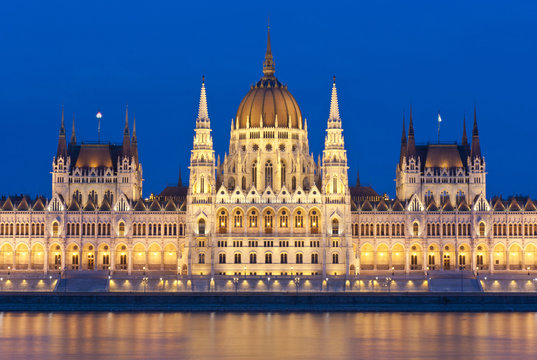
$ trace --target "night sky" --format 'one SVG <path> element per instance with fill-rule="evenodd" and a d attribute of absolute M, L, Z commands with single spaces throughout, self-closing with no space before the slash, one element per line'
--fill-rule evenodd
<path fill-rule="evenodd" d="M 359 167 L 362 184 L 370 184 L 378 192 L 395 196 L 395 169 L 399 154 L 402 118 L 412 104 L 417 143 L 436 141 L 438 110 L 442 115 L 441 141 L 460 141 L 464 114 L 470 133 L 474 107 L 476 103 L 482 150 L 487 163 L 488 177 L 487 196 L 521 194 L 537 197 L 536 135 L 537 131 L 537 2 L 508 1 L 372 1 L 341 3 L 322 1 L 317 2 L 215 1 L 124 2 L 104 1 L 77 2 L 5 1 L 0 9 L 0 104 L 2 128 L 0 194 L 51 194 L 51 163 L 56 150 L 62 103 L 65 107 L 68 139 L 71 133 L 71 118 L 75 113 L 77 140 L 97 140 L 96 111 L 102 111 L 102 139 L 121 142 L 126 103 L 131 114 L 136 113 L 140 156 L 144 172 L 144 196 L 161 191 L 168 184 L 176 183 L 180 167 L 186 182 L 202 75 L 205 75 L 215 150 L 222 156 L 228 150 L 230 122 L 249 87 L 261 77 L 266 43 L 267 18 L 270 14 L 272 45 L 278 79 L 288 85 L 308 121 L 310 148 L 315 157 L 322 151 L 329 108 L 332 74 L 336 76 L 352 184 Z"/>

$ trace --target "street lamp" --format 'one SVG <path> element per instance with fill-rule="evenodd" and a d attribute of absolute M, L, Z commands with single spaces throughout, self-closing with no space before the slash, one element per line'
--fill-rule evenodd
<path fill-rule="evenodd" d="M 247 273 L 246 272 L 247 268 L 248 267 L 244 266 L 244 274 L 246 278 Z"/>
<path fill-rule="evenodd" d="M 297 295 L 298 293 L 298 291 L 300 283 L 300 277 L 295 277 L 294 280 L 296 291 Z"/>
<path fill-rule="evenodd" d="M 394 276 L 394 268 L 392 265 L 392 276 Z"/>
<path fill-rule="evenodd" d="M 271 280 L 270 275 L 267 279 L 268 285 L 268 290 L 270 293 L 270 278 Z"/>
<path fill-rule="evenodd" d="M 329 288 L 329 283 L 328 282 L 329 280 L 327 276 L 325 280 L 326 280 L 326 289 L 328 292 Z"/>
<path fill-rule="evenodd" d="M 238 290 L 238 285 L 239 279 L 238 277 L 234 277 L 233 280 L 235 286 L 236 294 Z"/>
<path fill-rule="evenodd" d="M 530 276 L 530 268 L 528 265 L 527 269 L 528 273 L 528 276 Z"/>

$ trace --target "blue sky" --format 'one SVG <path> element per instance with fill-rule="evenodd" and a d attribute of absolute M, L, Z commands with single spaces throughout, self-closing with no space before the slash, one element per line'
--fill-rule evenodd
<path fill-rule="evenodd" d="M 310 147 L 316 157 L 322 150 L 329 105 L 332 74 L 336 75 L 352 183 L 359 167 L 362 183 L 371 185 L 379 192 L 395 196 L 395 169 L 399 151 L 402 118 L 412 103 L 417 143 L 436 141 L 436 114 L 439 109 L 443 117 L 441 140 L 460 140 L 464 113 L 470 127 L 474 103 L 477 110 L 482 149 L 488 164 L 488 195 L 526 194 L 537 198 L 536 134 L 537 130 L 537 2 L 457 1 L 257 2 L 164 2 L 134 1 L 50 2 L 28 1 L 3 4 L 0 13 L 0 102 L 2 130 L 0 153 L 4 176 L 0 177 L 0 194 L 51 194 L 50 171 L 56 148 L 62 103 L 65 107 L 69 136 L 71 115 L 75 114 L 78 140 L 97 140 L 96 111 L 103 111 L 102 138 L 120 143 L 126 103 L 136 113 L 140 155 L 144 170 L 144 195 L 160 192 L 168 183 L 176 183 L 180 167 L 186 180 L 201 78 L 205 74 L 215 149 L 222 156 L 228 149 L 230 121 L 251 84 L 260 79 L 265 48 L 267 18 L 270 13 L 272 45 L 278 79 L 288 85 L 308 120 Z"/>

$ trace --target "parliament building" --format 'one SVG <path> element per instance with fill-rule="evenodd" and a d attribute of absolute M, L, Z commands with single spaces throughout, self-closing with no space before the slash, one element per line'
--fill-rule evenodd
<path fill-rule="evenodd" d="M 430 271 L 525 272 L 537 270 L 537 207 L 529 197 L 486 198 L 486 163 L 481 149 L 475 110 L 471 137 L 467 138 L 465 121 L 460 143 L 416 144 L 411 110 L 407 129 L 403 120 L 399 159 L 396 165 L 396 198 L 392 199 L 356 182 L 350 185 L 343 130 L 344 122 L 340 116 L 335 77 L 333 83 L 323 152 L 316 158 L 309 150 L 308 125 L 294 96 L 276 77 L 269 32 L 262 77 L 244 96 L 231 123 L 229 149 L 222 161 L 214 152 L 205 85 L 203 80 L 190 160 L 188 185 L 167 186 L 159 195 L 142 196 L 143 170 L 139 156 L 135 118 L 131 132 L 127 110 L 122 144 L 79 142 L 74 129 L 68 142 L 62 113 L 57 151 L 52 161 L 52 194 L 50 198 L 21 196 L 3 197 L 0 201 L 0 269 L 11 272 L 28 271 L 47 273 L 60 270 L 109 271 L 131 274 L 150 272 L 170 273 L 180 276 L 234 276 L 239 275 L 278 276 L 287 275 L 352 277 L 362 274 L 410 274 Z"/>

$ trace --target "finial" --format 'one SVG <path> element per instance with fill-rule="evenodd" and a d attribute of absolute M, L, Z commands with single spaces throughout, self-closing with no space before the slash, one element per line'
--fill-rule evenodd
<path fill-rule="evenodd" d="M 270 30 L 270 26 L 268 27 L 267 36 L 267 48 L 265 58 L 263 65 L 263 73 L 265 77 L 270 77 L 274 75 L 275 70 L 275 66 L 272 55 L 271 50 Z"/>
<path fill-rule="evenodd" d="M 335 85 L 336 80 L 336 76 L 334 73 L 333 78 L 333 82 Z"/>
<path fill-rule="evenodd" d="M 76 144 L 76 140 L 75 127 L 75 116 L 73 112 L 72 127 L 72 134 L 71 138 L 70 143 L 75 144 Z"/>
<path fill-rule="evenodd" d="M 135 139 L 136 135 L 136 121 L 135 112 L 133 115 L 133 136 Z"/>
<path fill-rule="evenodd" d="M 202 75 L 202 83 L 204 83 L 205 77 L 205 75 Z"/>

